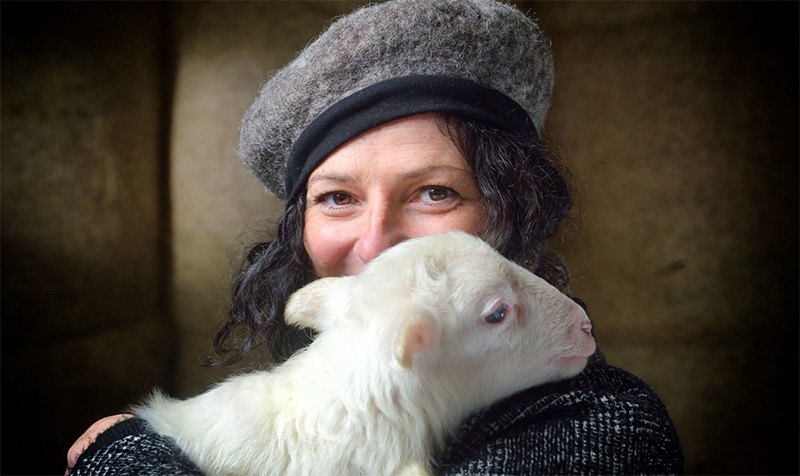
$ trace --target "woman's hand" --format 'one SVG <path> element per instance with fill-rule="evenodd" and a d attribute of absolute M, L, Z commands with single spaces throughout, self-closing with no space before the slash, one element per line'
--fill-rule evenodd
<path fill-rule="evenodd" d="M 65 476 L 69 474 L 71 470 L 75 465 L 79 457 L 96 439 L 99 435 L 112 426 L 119 422 L 133 417 L 135 415 L 129 414 L 119 414 L 104 418 L 96 422 L 87 429 L 70 448 L 67 455 L 67 460 L 68 464 Z"/>

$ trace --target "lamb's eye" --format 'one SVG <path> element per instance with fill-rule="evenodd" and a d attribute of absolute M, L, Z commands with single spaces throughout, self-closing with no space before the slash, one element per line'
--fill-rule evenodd
<path fill-rule="evenodd" d="M 506 315 L 506 306 L 504 302 L 496 308 L 494 312 L 484 317 L 485 322 L 491 324 L 495 324 L 499 323 L 503 321 Z"/>

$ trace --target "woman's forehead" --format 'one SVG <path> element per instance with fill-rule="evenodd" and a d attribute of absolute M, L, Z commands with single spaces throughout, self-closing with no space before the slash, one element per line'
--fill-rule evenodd
<path fill-rule="evenodd" d="M 454 171 L 459 172 L 470 171 L 467 162 L 451 139 L 441 131 L 439 116 L 426 114 L 401 119 L 382 125 L 367 132 L 350 141 L 329 155 L 312 173 L 309 179 L 309 183 L 317 179 L 349 173 L 365 169 L 385 167 L 394 171 L 420 175 L 430 173 Z"/>

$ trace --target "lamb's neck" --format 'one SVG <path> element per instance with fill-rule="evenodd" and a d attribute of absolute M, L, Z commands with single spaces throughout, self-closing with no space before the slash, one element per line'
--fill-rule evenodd
<path fill-rule="evenodd" d="M 440 382 L 420 382 L 422 390 L 413 397 L 417 405 L 423 413 L 423 417 L 426 423 L 430 440 L 435 450 L 443 450 L 447 440 L 455 434 L 466 417 L 480 407 L 464 401 L 466 396 L 439 388 Z"/>
<path fill-rule="evenodd" d="M 347 426 L 364 435 L 365 442 L 375 438 L 403 441 L 405 446 L 410 441 L 414 441 L 421 451 L 431 443 L 432 435 L 427 413 L 420 408 L 418 403 L 421 386 L 412 378 L 389 367 L 388 363 L 371 353 L 370 346 L 356 337 L 350 336 L 354 341 L 343 345 L 342 337 L 320 335 L 314 344 L 317 348 L 296 356 L 283 370 L 290 376 L 290 391 L 296 396 L 293 400 L 297 408 L 295 415 L 305 415 L 302 427 L 313 427 L 315 432 L 337 434 Z"/>

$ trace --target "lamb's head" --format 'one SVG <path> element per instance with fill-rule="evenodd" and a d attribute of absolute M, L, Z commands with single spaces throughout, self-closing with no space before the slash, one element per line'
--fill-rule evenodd
<path fill-rule="evenodd" d="M 318 280 L 294 294 L 287 308 L 287 321 L 324 331 L 347 326 L 349 334 L 360 332 L 373 336 L 374 351 L 397 372 L 411 374 L 426 387 L 441 392 L 436 398 L 455 399 L 473 407 L 485 405 L 530 386 L 575 376 L 584 368 L 595 347 L 588 318 L 580 306 L 539 277 L 506 259 L 478 238 L 460 231 L 408 240 L 388 250 L 374 260 L 357 276 Z"/>

